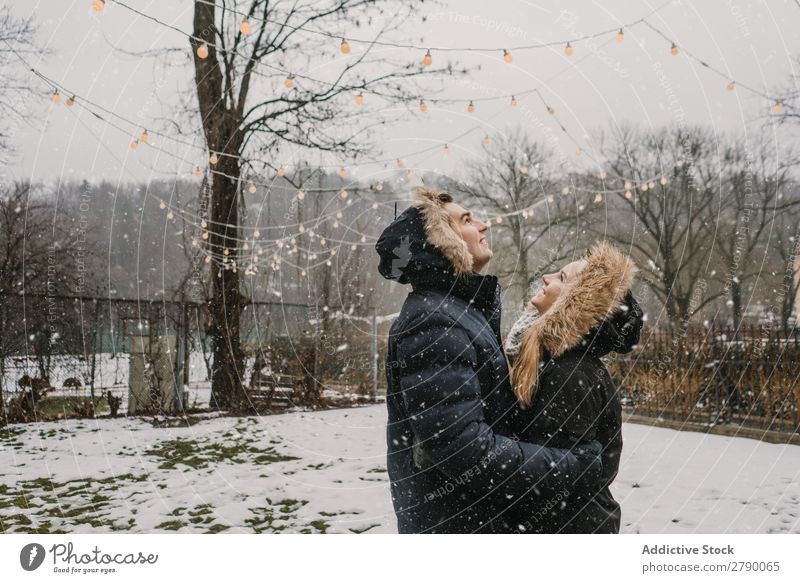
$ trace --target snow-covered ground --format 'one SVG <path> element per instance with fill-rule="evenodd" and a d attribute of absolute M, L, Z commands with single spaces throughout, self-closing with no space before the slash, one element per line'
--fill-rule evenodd
<path fill-rule="evenodd" d="M 187 428 L 155 427 L 144 419 L 71 420 L 15 426 L 0 441 L 0 519 L 4 532 L 93 532 L 118 530 L 132 532 L 395 532 L 385 466 L 385 405 L 241 418 L 209 417 Z M 628 424 L 624 425 L 623 465 L 613 489 L 623 508 L 623 532 L 665 532 L 800 532 L 800 447 Z"/>

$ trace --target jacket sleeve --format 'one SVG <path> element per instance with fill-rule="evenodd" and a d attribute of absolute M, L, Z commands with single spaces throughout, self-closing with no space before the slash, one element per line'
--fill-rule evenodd
<path fill-rule="evenodd" d="M 587 465 L 568 450 L 543 447 L 519 441 L 494 433 L 484 418 L 481 389 L 477 372 L 477 354 L 466 332 L 460 325 L 442 314 L 426 314 L 426 321 L 398 339 L 397 353 L 402 399 L 413 432 L 415 459 L 424 464 L 424 469 L 434 467 L 453 480 L 469 483 L 469 487 L 487 493 L 495 489 L 509 496 L 525 495 L 535 486 L 545 493 L 569 487 Z"/>
<path fill-rule="evenodd" d="M 597 421 L 603 410 L 603 399 L 601 391 L 595 389 L 602 379 L 592 378 L 592 374 L 584 371 L 582 367 L 574 368 L 567 366 L 562 366 L 556 361 L 555 367 L 543 374 L 532 408 L 527 417 L 548 445 L 570 449 L 580 443 L 597 439 Z"/>

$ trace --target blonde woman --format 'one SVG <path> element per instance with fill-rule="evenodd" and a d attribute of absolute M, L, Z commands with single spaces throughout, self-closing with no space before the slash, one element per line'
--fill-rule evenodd
<path fill-rule="evenodd" d="M 543 276 L 543 287 L 530 301 L 529 308 L 513 327 L 506 342 L 506 353 L 512 365 L 511 380 L 519 406 L 515 416 L 515 433 L 519 439 L 552 447 L 571 448 L 584 441 L 597 439 L 602 445 L 602 478 L 600 486 L 591 485 L 545 498 L 534 491 L 512 504 L 501 520 L 509 530 L 545 533 L 619 533 L 621 509 L 608 489 L 617 474 L 622 446 L 621 427 L 621 403 L 614 383 L 601 359 L 610 352 L 627 353 L 638 342 L 642 324 L 642 311 L 629 290 L 636 270 L 631 260 L 610 244 L 601 242 L 592 248 L 584 259 L 567 264 L 557 272 Z"/>

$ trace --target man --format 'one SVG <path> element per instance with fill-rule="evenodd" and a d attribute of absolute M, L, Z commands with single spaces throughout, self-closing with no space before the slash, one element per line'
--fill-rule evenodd
<path fill-rule="evenodd" d="M 564 449 L 547 448 L 513 440 L 508 427 L 516 403 L 508 379 L 508 368 L 500 336 L 500 292 L 497 277 L 480 274 L 493 256 L 486 237 L 488 227 L 444 192 L 419 187 L 413 204 L 386 228 L 375 246 L 380 257 L 379 272 L 388 279 L 413 286 L 390 332 L 386 364 L 388 421 L 388 469 L 393 503 L 400 533 L 439 533 L 500 532 L 509 528 L 493 521 L 502 507 L 520 496 L 552 496 L 571 489 L 577 480 L 596 482 L 600 475 L 599 443 L 593 442 L 573 453 Z"/>

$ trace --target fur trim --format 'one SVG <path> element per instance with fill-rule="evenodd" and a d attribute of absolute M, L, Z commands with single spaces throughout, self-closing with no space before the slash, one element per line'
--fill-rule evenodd
<path fill-rule="evenodd" d="M 453 225 L 451 217 L 444 208 L 444 204 L 439 198 L 443 191 L 425 187 L 417 187 L 414 194 L 414 204 L 421 212 L 423 216 L 426 237 L 427 241 L 439 249 L 453 265 L 457 275 L 462 275 L 471 272 L 473 267 L 473 259 L 465 241 L 460 236 Z"/>
<path fill-rule="evenodd" d="M 515 393 L 522 404 L 530 405 L 538 383 L 538 375 L 542 357 L 545 349 L 554 359 L 581 342 L 585 334 L 618 309 L 631 285 L 637 269 L 631 260 L 622 254 L 617 248 L 606 242 L 601 242 L 592 247 L 586 259 L 587 263 L 576 279 L 561 295 L 546 312 L 534 320 L 523 335 L 517 360 L 511 374 Z"/>

